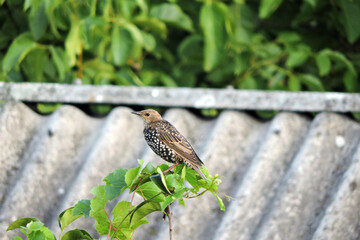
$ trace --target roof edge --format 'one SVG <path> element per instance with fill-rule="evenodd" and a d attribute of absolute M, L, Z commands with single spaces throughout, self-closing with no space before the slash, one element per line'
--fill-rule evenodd
<path fill-rule="evenodd" d="M 311 112 L 316 111 L 351 112 L 360 112 L 360 94 L 354 93 L 326 92 L 300 92 L 278 91 L 246 90 L 238 90 L 231 88 L 224 89 L 192 88 L 154 87 L 122 86 L 106 85 L 96 86 L 92 85 L 47 83 L 0 83 L 0 99 L 13 99 L 18 101 L 37 102 L 60 103 L 93 104 L 138 105 L 148 106 L 171 107 L 184 107 L 202 109 L 214 108 L 219 109 L 252 110 L 273 110 L 288 111 Z"/>

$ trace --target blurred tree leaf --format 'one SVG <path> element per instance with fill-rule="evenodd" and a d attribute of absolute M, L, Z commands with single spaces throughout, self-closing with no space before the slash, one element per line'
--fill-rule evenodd
<path fill-rule="evenodd" d="M 63 104 L 42 104 L 38 103 L 37 106 L 38 111 L 43 114 L 49 114 L 53 112 Z"/>
<path fill-rule="evenodd" d="M 356 78 L 356 77 L 350 70 L 346 71 L 343 78 L 344 84 L 346 88 L 347 92 L 355 92 L 359 91 L 359 84 Z"/>
<path fill-rule="evenodd" d="M 311 74 L 302 74 L 298 75 L 298 77 L 303 84 L 308 87 L 309 90 L 314 91 L 325 91 L 325 90 L 321 81 L 315 76 Z"/>
<path fill-rule="evenodd" d="M 141 27 L 146 30 L 156 34 L 164 38 L 167 36 L 167 28 L 165 23 L 157 18 L 153 17 L 140 17 L 133 19 L 133 20 L 136 25 Z"/>
<path fill-rule="evenodd" d="M 278 37 L 278 41 L 284 43 L 297 43 L 301 41 L 301 37 L 298 33 L 294 32 L 283 32 L 279 33 Z"/>
<path fill-rule="evenodd" d="M 78 20 L 71 19 L 71 28 L 66 38 L 65 42 L 65 46 L 66 52 L 70 62 L 70 66 L 75 66 L 77 57 L 76 57 L 81 51 L 82 45 L 81 47 L 82 43 L 80 32 L 80 24 Z"/>
<path fill-rule="evenodd" d="M 124 28 L 115 26 L 112 30 L 111 47 L 112 56 L 114 64 L 118 66 L 120 66 L 124 64 L 131 53 L 131 47 L 133 43 L 132 37 L 131 36 L 129 32 L 125 29 Z"/>
<path fill-rule="evenodd" d="M 283 0 L 261 0 L 261 2 L 259 12 L 259 16 L 264 19 L 269 17 L 272 13 L 276 11 L 279 6 L 281 5 L 282 1 Z"/>
<path fill-rule="evenodd" d="M 295 76 L 291 76 L 288 81 L 289 81 L 288 84 L 289 90 L 294 91 L 300 91 L 301 89 L 301 84 L 299 79 L 297 79 L 299 78 Z"/>
<path fill-rule="evenodd" d="M 321 52 L 315 56 L 315 58 L 319 73 L 320 76 L 325 76 L 329 74 L 331 67 L 331 62 L 328 56 L 322 52 Z"/>
<path fill-rule="evenodd" d="M 344 28 L 345 26 L 346 35 L 350 43 L 353 43 L 359 38 L 360 34 L 360 23 L 359 19 L 360 13 L 360 4 L 358 1 L 346 0 L 340 0 L 339 3 L 342 9 L 343 13 L 341 20 L 343 20 Z"/>
<path fill-rule="evenodd" d="M 163 3 L 156 6 L 152 7 L 150 11 L 150 15 L 151 17 L 155 17 L 168 24 L 171 24 L 179 28 L 193 33 L 194 29 L 192 21 L 182 10 L 178 5 L 171 3 Z"/>
<path fill-rule="evenodd" d="M 251 76 L 249 76 L 244 79 L 243 79 L 239 82 L 239 86 L 237 87 L 240 89 L 258 89 L 257 83 L 255 79 Z"/>
<path fill-rule="evenodd" d="M 58 75 L 59 75 L 59 79 L 60 81 L 64 80 L 65 77 L 67 72 L 69 71 L 69 62 L 67 57 L 63 49 L 59 47 L 50 46 L 49 48 L 51 55 L 52 58 L 57 69 Z"/>
<path fill-rule="evenodd" d="M 48 22 L 45 9 L 45 1 L 43 1 L 37 6 L 32 6 L 30 15 L 29 16 L 29 24 L 32 35 L 35 41 L 39 40 L 43 35 L 45 32 Z"/>
<path fill-rule="evenodd" d="M 28 77 L 28 80 L 32 82 L 42 82 L 43 80 L 43 72 L 45 61 L 49 60 L 47 58 L 45 49 L 41 48 L 36 48 L 28 54 L 25 58 L 21 67 Z"/>
<path fill-rule="evenodd" d="M 191 35 L 183 40 L 179 46 L 177 50 L 178 50 L 178 56 L 184 61 L 194 60 L 196 61 L 197 60 L 201 62 L 203 58 L 202 50 L 203 46 L 203 39 L 201 35 Z"/>
<path fill-rule="evenodd" d="M 29 32 L 25 32 L 17 37 L 12 43 L 4 58 L 2 66 L 2 68 L 4 72 L 8 72 L 14 67 L 21 63 L 21 62 L 31 50 L 35 49 L 38 45 L 32 38 L 30 33 Z"/>
<path fill-rule="evenodd" d="M 300 50 L 297 50 L 289 52 L 289 55 L 287 59 L 286 64 L 289 67 L 296 67 L 301 65 L 308 59 L 308 55 L 307 52 Z"/>
<path fill-rule="evenodd" d="M 217 2 L 207 2 L 201 7 L 200 18 L 200 23 L 203 29 L 205 46 L 204 47 L 204 70 L 208 72 L 211 70 L 221 61 L 223 53 L 226 33 L 225 32 L 225 18 L 227 7 L 221 3 Z"/>

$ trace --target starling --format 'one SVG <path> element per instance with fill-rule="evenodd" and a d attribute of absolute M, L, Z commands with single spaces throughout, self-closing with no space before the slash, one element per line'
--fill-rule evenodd
<path fill-rule="evenodd" d="M 169 171 L 179 164 L 183 163 L 195 170 L 202 178 L 207 179 L 200 170 L 200 169 L 204 164 L 197 155 L 192 147 L 186 138 L 170 123 L 162 118 L 160 114 L 156 111 L 151 109 L 131 113 L 141 116 L 144 121 L 144 129 L 143 131 L 145 139 L 147 143 L 154 152 L 167 162 L 173 163 L 175 164 L 163 173 L 165 173 Z"/>

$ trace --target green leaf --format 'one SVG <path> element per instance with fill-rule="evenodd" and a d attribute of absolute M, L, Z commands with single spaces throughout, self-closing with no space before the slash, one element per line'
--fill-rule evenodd
<path fill-rule="evenodd" d="M 262 0 L 260 5 L 259 14 L 260 18 L 264 18 L 262 19 L 268 18 L 271 14 L 275 12 L 281 4 L 282 2 L 282 0 Z"/>
<path fill-rule="evenodd" d="M 154 48 L 155 50 L 156 45 L 156 41 L 153 35 L 143 31 L 141 31 L 142 37 L 144 41 L 144 46 L 145 50 L 149 52 L 153 52 Z"/>
<path fill-rule="evenodd" d="M 151 162 L 148 162 L 144 168 L 143 167 L 142 173 L 149 173 L 151 174 L 155 172 L 156 170 L 156 169 L 152 164 Z"/>
<path fill-rule="evenodd" d="M 142 29 L 146 29 L 149 31 L 159 35 L 160 37 L 165 38 L 167 34 L 167 29 L 166 24 L 162 21 L 156 18 L 152 17 L 145 17 L 147 18 L 142 17 L 138 17 L 138 18 L 133 19 L 133 21 L 136 25 L 141 27 Z"/>
<path fill-rule="evenodd" d="M 125 31 L 126 30 L 130 33 L 132 40 L 131 52 L 130 53 L 131 58 L 136 60 L 139 59 L 142 53 L 142 48 L 144 45 L 144 41 L 143 36 L 139 28 L 133 24 L 132 24 L 129 23 L 124 26 Z"/>
<path fill-rule="evenodd" d="M 59 103 L 55 104 L 42 104 L 38 103 L 37 106 L 38 111 L 43 114 L 48 114 L 53 112 L 61 106 L 63 105 Z"/>
<path fill-rule="evenodd" d="M 352 72 L 348 70 L 348 71 L 345 72 L 344 75 L 343 79 L 345 87 L 347 92 L 357 92 L 358 90 L 359 84 L 356 78 L 356 76 L 354 76 Z"/>
<path fill-rule="evenodd" d="M 251 76 L 249 76 L 244 79 L 242 79 L 239 83 L 238 88 L 241 89 L 258 89 L 257 81 Z"/>
<path fill-rule="evenodd" d="M 356 120 L 360 122 L 360 113 L 356 112 L 353 112 L 352 115 Z"/>
<path fill-rule="evenodd" d="M 90 202 L 91 209 L 90 212 L 90 216 L 91 216 L 96 220 L 95 227 L 99 234 L 102 235 L 108 234 L 109 226 L 110 228 L 110 223 L 104 210 L 105 210 L 106 201 L 105 196 L 105 190 L 103 185 L 99 185 L 95 187 L 90 191 L 94 196 L 94 197 Z"/>
<path fill-rule="evenodd" d="M 52 58 L 55 65 L 56 66 L 60 81 L 64 80 L 66 74 L 69 68 L 68 65 L 68 60 L 63 49 L 59 47 L 55 47 L 51 45 L 49 48 L 51 55 Z"/>
<path fill-rule="evenodd" d="M 39 231 L 44 225 L 43 223 L 39 221 L 34 221 L 36 222 L 30 222 L 27 226 L 27 228 L 31 231 Z"/>
<path fill-rule="evenodd" d="M 179 46 L 177 51 L 180 58 L 184 60 L 198 60 L 196 61 L 202 62 L 203 58 L 203 52 L 202 54 L 203 46 L 203 39 L 201 35 L 195 34 L 196 35 L 191 35 L 183 40 Z"/>
<path fill-rule="evenodd" d="M 45 234 L 43 232 L 39 231 L 33 231 L 35 232 L 31 232 L 28 237 L 28 239 L 35 240 L 45 240 Z"/>
<path fill-rule="evenodd" d="M 277 113 L 277 111 L 269 111 L 259 110 L 261 111 L 256 111 L 256 114 L 260 116 L 260 118 L 265 119 L 269 119 L 274 117 Z"/>
<path fill-rule="evenodd" d="M 112 57 L 115 65 L 120 66 L 124 64 L 129 56 L 130 56 L 133 42 L 133 40 L 130 34 L 126 29 L 119 27 L 115 26 L 113 29 L 112 33 L 111 48 Z"/>
<path fill-rule="evenodd" d="M 246 54 L 242 53 L 244 54 L 239 54 L 235 56 L 235 60 L 234 73 L 235 75 L 239 75 L 246 71 L 249 67 L 249 54 Z"/>
<path fill-rule="evenodd" d="M 360 13 L 360 6 L 359 2 L 355 1 L 347 0 L 340 0 L 340 5 L 343 12 L 343 20 L 347 38 L 350 43 L 354 43 L 360 36 L 360 23 L 359 19 Z"/>
<path fill-rule="evenodd" d="M 161 181 L 163 186 L 165 187 L 166 191 L 164 192 L 169 193 L 171 192 L 169 191 L 165 177 L 163 173 L 164 170 L 159 167 L 158 166 L 156 170 L 160 175 Z"/>
<path fill-rule="evenodd" d="M 73 214 L 76 215 L 80 215 L 80 214 L 84 215 L 85 218 L 88 218 L 90 214 L 91 207 L 90 206 L 90 200 L 82 199 L 74 206 Z"/>
<path fill-rule="evenodd" d="M 76 57 L 81 51 L 82 46 L 81 48 L 82 41 L 80 33 L 80 24 L 78 20 L 74 20 L 72 19 L 71 23 L 71 27 L 69 32 L 65 40 L 65 47 L 66 53 L 69 59 L 69 65 L 71 66 L 75 66 L 76 64 Z"/>
<path fill-rule="evenodd" d="M 75 215 L 73 214 L 74 208 L 75 207 L 71 207 L 65 210 L 61 213 L 60 214 L 58 218 L 59 228 L 60 226 L 61 231 L 65 231 L 63 230 L 70 224 L 77 219 L 83 215 L 81 214 Z"/>
<path fill-rule="evenodd" d="M 166 74 L 162 73 L 161 73 L 159 77 L 160 79 L 160 80 L 164 86 L 169 87 L 177 87 L 176 81 L 173 78 Z"/>
<path fill-rule="evenodd" d="M 113 229 L 111 229 L 112 234 L 111 235 L 112 237 L 116 237 L 119 239 L 129 239 L 131 235 L 133 230 L 130 228 L 130 224 L 129 209 L 133 208 L 134 207 L 130 207 L 130 202 L 124 201 L 120 201 L 122 202 L 117 203 L 112 212 L 114 217 L 113 220 L 114 227 L 118 230 L 114 233 L 113 234 Z"/>
<path fill-rule="evenodd" d="M 163 200 L 165 201 L 160 202 L 161 209 L 162 213 L 168 205 L 169 205 L 176 200 L 176 197 L 172 196 L 168 196 Z"/>
<path fill-rule="evenodd" d="M 49 228 L 48 228 L 44 226 L 39 230 L 45 235 L 45 239 L 48 240 L 56 240 L 55 236 L 54 235 Z"/>
<path fill-rule="evenodd" d="M 164 182 L 161 174 L 163 173 L 155 175 L 154 175 L 150 177 L 151 181 L 155 183 L 157 186 L 158 187 L 164 192 L 169 195 L 171 195 L 171 193 L 167 187 L 166 184 L 165 179 Z"/>
<path fill-rule="evenodd" d="M 220 207 L 220 210 L 225 211 L 225 206 L 222 199 L 216 194 L 213 195 L 216 197 L 216 198 Z"/>
<path fill-rule="evenodd" d="M 112 212 L 114 216 L 113 221 L 114 226 L 118 230 L 114 233 L 112 229 L 111 232 L 112 232 L 111 236 L 116 237 L 119 239 L 129 239 L 134 229 L 138 227 L 143 224 L 148 223 L 147 220 L 139 215 L 139 217 L 135 216 L 135 215 L 141 213 L 136 213 L 137 211 L 134 214 L 133 220 L 130 225 L 130 218 L 129 209 L 134 209 L 133 205 L 130 208 L 130 202 L 124 201 L 120 201 L 115 207 Z"/>
<path fill-rule="evenodd" d="M 45 9 L 45 2 L 41 2 L 37 7 L 32 6 L 31 12 L 29 16 L 29 24 L 31 32 L 33 37 L 36 41 L 38 40 L 44 35 L 48 22 Z"/>
<path fill-rule="evenodd" d="M 294 32 L 281 32 L 278 36 L 278 41 L 284 43 L 296 43 L 300 42 L 302 38 L 301 37 L 298 33 Z"/>
<path fill-rule="evenodd" d="M 184 192 L 186 189 L 185 185 L 184 184 L 184 179 L 177 173 L 173 173 L 175 174 L 170 174 L 166 175 L 166 182 L 168 187 L 173 194 L 172 195 L 177 198 L 181 198 L 182 197 Z"/>
<path fill-rule="evenodd" d="M 183 12 L 181 8 L 177 5 L 172 3 L 163 3 L 151 8 L 150 12 L 150 16 L 155 17 L 165 22 L 166 23 L 187 31 L 192 32 L 194 31 L 193 24 L 191 18 Z"/>
<path fill-rule="evenodd" d="M 297 67 L 305 63 L 308 58 L 308 53 L 305 51 L 299 50 L 295 50 L 297 51 L 292 51 L 290 52 L 288 57 L 286 61 L 286 66 L 289 67 Z"/>
<path fill-rule="evenodd" d="M 183 198 L 179 199 L 179 204 L 182 204 L 180 205 L 185 206 L 185 202 Z"/>
<path fill-rule="evenodd" d="M 305 84 L 311 91 L 325 91 L 324 87 L 321 81 L 315 76 L 311 74 L 300 74 L 298 76 L 301 82 Z"/>
<path fill-rule="evenodd" d="M 305 0 L 305 2 L 309 4 L 311 7 L 315 8 L 317 4 L 317 1 L 315 0 Z"/>
<path fill-rule="evenodd" d="M 225 29 L 225 19 L 226 12 L 224 12 L 224 5 L 218 2 L 211 2 L 207 1 L 202 7 L 200 13 L 200 23 L 203 30 L 205 46 L 204 47 L 204 70 L 208 72 L 211 70 L 221 61 L 224 50 L 225 38 L 226 34 Z"/>
<path fill-rule="evenodd" d="M 23 240 L 21 237 L 17 236 L 13 238 L 11 239 L 13 240 Z"/>
<path fill-rule="evenodd" d="M 328 56 L 329 55 L 324 54 L 321 52 L 318 54 L 317 54 L 315 58 L 319 73 L 320 76 L 327 76 L 329 74 L 331 67 L 331 62 Z"/>
<path fill-rule="evenodd" d="M 198 190 L 199 186 L 198 188 L 197 173 L 192 169 L 187 167 L 186 169 L 186 173 L 185 180 L 194 188 Z"/>
<path fill-rule="evenodd" d="M 294 91 L 301 91 L 301 84 L 299 79 L 295 76 L 291 76 L 289 79 L 288 86 L 289 90 Z"/>
<path fill-rule="evenodd" d="M 61 239 L 62 240 L 84 240 L 82 239 L 92 240 L 94 239 L 89 233 L 84 230 L 79 229 L 76 229 L 69 231 L 64 234 Z"/>
<path fill-rule="evenodd" d="M 161 209 L 159 203 L 153 202 L 152 200 L 148 200 L 141 203 L 136 207 L 132 210 L 132 212 L 130 216 L 130 226 L 134 225 L 136 229 L 138 227 L 142 224 L 148 223 L 146 222 L 148 221 L 144 218 L 148 215 L 153 212 L 160 211 Z"/>
<path fill-rule="evenodd" d="M 25 227 L 31 222 L 41 222 L 36 218 L 23 218 L 19 219 L 11 223 L 9 227 L 8 227 L 6 231 L 13 230 L 18 228 Z"/>
<path fill-rule="evenodd" d="M 150 181 L 140 185 L 137 190 L 137 193 L 142 196 L 142 193 L 146 199 L 150 199 L 155 202 L 160 202 L 164 201 L 164 196 L 162 193 L 162 191 L 154 182 Z"/>
<path fill-rule="evenodd" d="M 32 39 L 30 32 L 26 32 L 22 34 L 21 35 L 17 36 L 10 46 L 3 60 L 2 68 L 5 73 L 9 72 L 11 69 L 21 63 L 23 59 L 27 56 L 27 54 L 38 46 L 36 42 Z"/>
<path fill-rule="evenodd" d="M 139 167 L 129 169 L 125 175 L 125 181 L 127 185 L 132 191 L 134 190 L 133 187 L 134 184 L 139 181 L 139 179 L 143 162 L 142 160 L 138 160 L 139 164 Z"/>
<path fill-rule="evenodd" d="M 26 56 L 21 65 L 21 68 L 25 73 L 28 81 L 33 82 L 40 82 L 44 81 L 43 70 L 44 72 L 46 61 L 48 61 L 47 54 L 45 50 L 46 49 L 37 48 L 33 50 Z"/>
<path fill-rule="evenodd" d="M 128 171 L 127 169 L 116 169 L 116 170 L 107 176 L 104 180 L 106 182 L 105 191 L 105 196 L 106 200 L 112 200 L 116 197 L 120 195 L 126 188 L 128 186 L 125 180 L 125 176 Z"/>
<path fill-rule="evenodd" d="M 354 66 L 350 60 L 342 53 L 337 51 L 335 51 L 328 49 L 323 49 L 321 53 L 326 55 L 330 57 L 331 59 L 335 61 L 343 64 L 353 75 L 357 76 L 357 72 L 354 67 Z"/>

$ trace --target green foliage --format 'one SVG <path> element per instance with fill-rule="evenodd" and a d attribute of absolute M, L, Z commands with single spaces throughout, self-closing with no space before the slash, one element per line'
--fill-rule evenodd
<path fill-rule="evenodd" d="M 76 79 L 81 79 L 84 84 L 107 84 L 149 86 L 225 87 L 230 85 L 238 89 L 258 89 L 304 91 L 330 91 L 359 92 L 358 73 L 360 66 L 360 54 L 358 50 L 360 43 L 360 2 L 351 0 L 328 1 L 324 0 L 304 0 L 292 1 L 272 0 L 250 1 L 237 0 L 224 2 L 211 0 L 203 1 L 184 0 L 180 1 L 134 1 L 130 0 L 116 1 L 25 0 L 11 1 L 1 0 L 0 13 L 0 81 L 18 81 L 71 83 Z M 105 106 L 94 106 L 94 112 L 106 113 L 109 109 Z"/>
<path fill-rule="evenodd" d="M 218 195 L 218 187 L 221 182 L 216 175 L 212 177 L 204 166 L 201 170 L 207 179 L 203 179 L 192 169 L 182 164 L 174 168 L 173 173 L 164 175 L 163 171 L 169 167 L 166 163 L 155 167 L 150 163 L 143 167 L 143 161 L 139 159 L 139 166 L 131 169 L 117 169 L 104 178 L 105 185 L 99 185 L 94 187 L 90 192 L 95 196 L 89 200 L 80 200 L 76 205 L 65 210 L 59 215 L 58 220 L 61 232 L 59 240 L 94 239 L 89 233 L 81 229 L 76 229 L 65 232 L 68 226 L 77 219 L 81 217 L 92 217 L 95 221 L 95 228 L 100 235 L 107 235 L 112 239 L 131 239 L 134 230 L 144 224 L 149 222 L 145 219 L 149 214 L 159 211 L 165 213 L 165 208 L 176 200 L 181 204 L 185 206 L 185 199 L 198 197 L 202 196 L 205 192 L 209 192 L 215 196 L 221 210 L 226 210 L 223 201 Z M 55 238 L 51 231 L 41 222 L 35 218 L 23 218 L 13 222 L 8 228 L 7 231 L 20 228 L 29 240 L 41 239 L 48 240 L 54 240 Z M 133 205 L 132 201 L 119 201 L 112 210 L 112 219 L 107 212 L 107 203 L 113 200 L 127 189 L 132 194 L 137 194 L 144 200 L 137 205 Z M 186 183 L 190 183 L 190 188 Z M 16 237 L 16 240 L 22 238 Z"/>
<path fill-rule="evenodd" d="M 44 224 L 37 219 L 35 218 L 24 218 L 14 221 L 7 229 L 7 231 L 16 229 L 20 228 L 22 233 L 27 236 L 27 239 L 34 239 L 32 240 L 39 239 L 50 240 L 54 240 L 56 239 L 52 232 L 46 227 L 45 228 Z M 23 238 L 18 237 L 16 237 L 12 239 L 14 240 L 22 239 Z"/>

